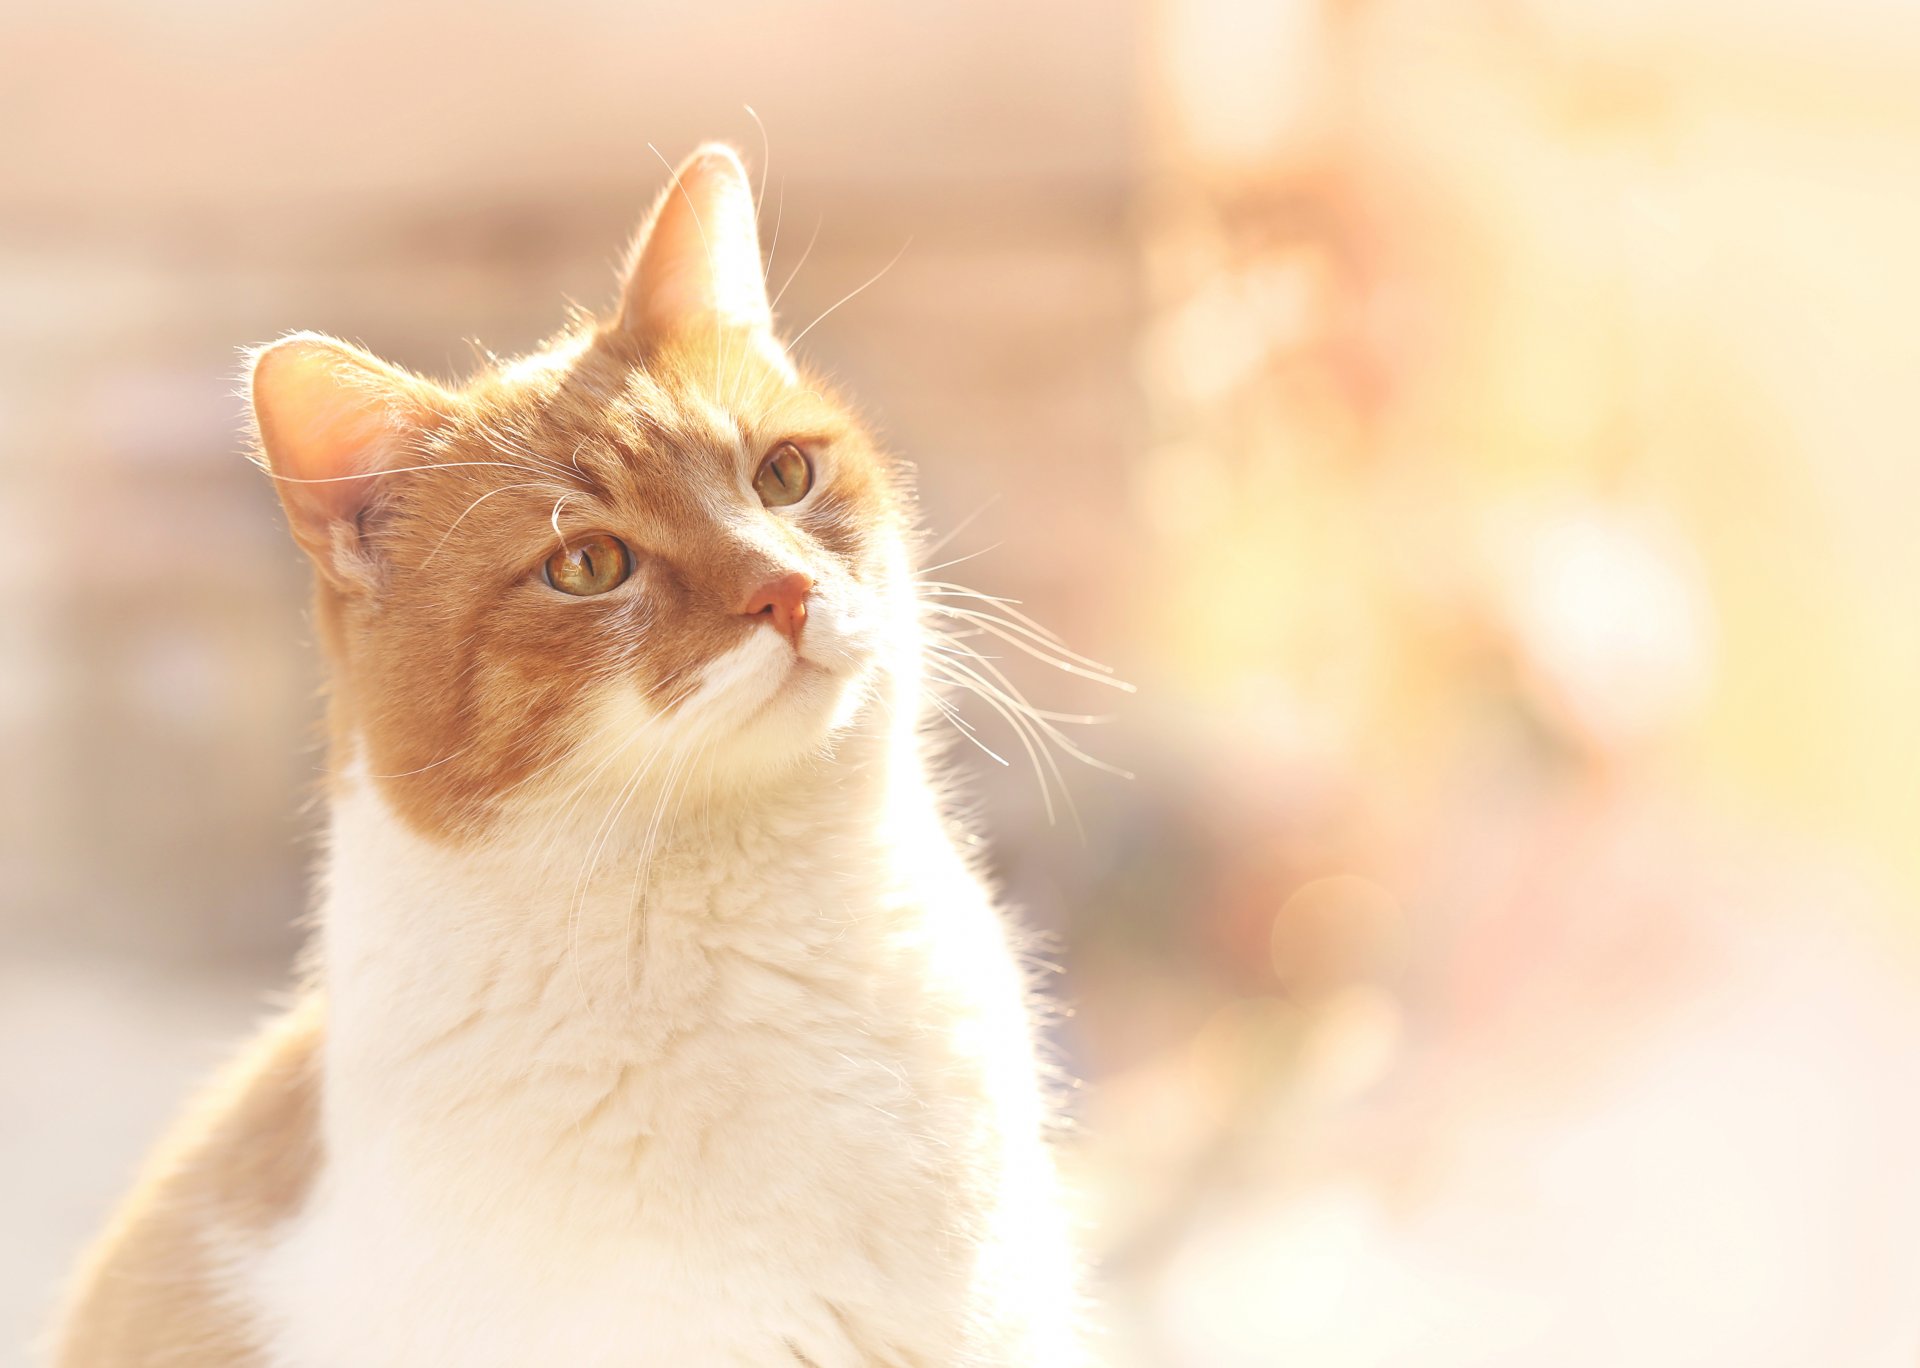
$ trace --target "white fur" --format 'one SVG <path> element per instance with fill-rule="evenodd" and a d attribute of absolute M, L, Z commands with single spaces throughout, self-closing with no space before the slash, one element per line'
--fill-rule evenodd
<path fill-rule="evenodd" d="M 321 946 L 328 1005 L 322 1174 L 306 1208 L 250 1260 L 240 1293 L 257 1318 L 276 1368 L 782 1364 L 1063 1365 L 1076 1362 L 1072 1270 L 1049 1158 L 1023 985 L 1000 918 L 946 833 L 913 736 L 910 670 L 848 671 L 866 629 L 829 601 L 808 624 L 828 662 L 801 675 L 775 632 L 758 633 L 712 668 L 684 717 L 657 719 L 632 698 L 609 697 L 576 765 L 513 811 L 487 840 L 456 849 L 410 831 L 363 776 L 335 802 Z M 776 757 L 766 729 L 814 734 L 816 743 Z"/>

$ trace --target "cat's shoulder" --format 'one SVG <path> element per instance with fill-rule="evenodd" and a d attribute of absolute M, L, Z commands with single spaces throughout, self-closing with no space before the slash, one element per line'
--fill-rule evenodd
<path fill-rule="evenodd" d="M 300 1211 L 320 1169 L 321 1044 L 324 1038 L 324 1006 L 316 993 L 266 1025 L 181 1118 L 80 1268 L 57 1332 L 54 1361 L 58 1368 L 132 1368 L 136 1365 L 190 1362 L 210 1368 L 247 1368 L 262 1361 L 257 1338 L 228 1278 L 235 1249 L 262 1238 Z"/>

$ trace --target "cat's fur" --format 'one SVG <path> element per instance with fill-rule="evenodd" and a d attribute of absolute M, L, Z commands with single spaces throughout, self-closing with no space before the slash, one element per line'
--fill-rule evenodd
<path fill-rule="evenodd" d="M 730 151 L 707 147 L 682 166 L 637 242 L 619 311 L 452 393 L 331 340 L 300 334 L 259 352 L 251 381 L 263 455 L 318 576 L 316 621 L 333 669 L 331 821 L 311 990 L 181 1127 L 82 1272 L 59 1338 L 62 1368 L 594 1365 L 1065 1365 L 1077 1362 L 1074 1272 L 1054 1177 L 1023 977 L 1001 918 L 949 833 L 921 739 L 921 641 L 908 508 L 895 468 L 826 389 L 799 376 L 772 331 L 747 178 Z M 569 599 L 541 581 L 538 567 L 569 537 L 617 535 L 635 550 L 633 579 L 601 597 Z M 816 487 L 792 508 L 763 508 L 749 485 L 764 453 L 792 439 L 812 458 Z M 797 644 L 743 607 L 758 583 L 799 570 L 814 582 Z"/>

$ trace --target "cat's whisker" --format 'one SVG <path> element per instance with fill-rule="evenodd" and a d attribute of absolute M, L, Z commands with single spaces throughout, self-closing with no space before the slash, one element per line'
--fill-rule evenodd
<path fill-rule="evenodd" d="M 390 773 L 369 773 L 362 777 L 374 780 L 391 780 L 415 776 L 443 765 L 461 757 L 473 748 L 471 744 L 461 747 L 440 758 L 410 770 Z M 319 772 L 338 778 L 353 774 L 352 770 L 343 771 L 321 766 Z"/>
<path fill-rule="evenodd" d="M 1055 818 L 1051 789 L 1056 784 L 1077 828 L 1078 810 L 1054 751 L 1096 768 L 1128 778 L 1127 773 L 1088 753 L 1060 731 L 1060 725 L 1095 725 L 1113 721 L 1112 717 L 1045 710 L 1030 703 L 993 657 L 970 643 L 988 636 L 1052 667 L 1119 691 L 1132 692 L 1134 686 L 1114 677 L 1111 667 L 1069 649 L 1055 633 L 1019 610 L 1015 599 L 987 594 L 952 581 L 930 578 L 943 564 L 922 568 L 915 576 L 916 597 L 928 615 L 925 666 L 931 678 L 977 696 L 1003 718 L 1030 757 L 1050 822 Z M 935 692 L 930 694 L 943 713 L 957 720 L 957 711 Z"/>
<path fill-rule="evenodd" d="M 1135 693 L 1135 686 L 1114 676 L 1111 668 L 1038 635 L 1035 631 L 1015 622 L 985 612 L 948 605 L 931 603 L 927 605 L 934 613 L 968 622 L 1045 664 L 1123 693 Z"/>
<path fill-rule="evenodd" d="M 996 493 L 929 545 L 922 550 L 921 554 L 926 555 L 936 554 L 960 535 L 975 521 L 998 502 L 1001 496 Z M 921 576 L 941 566 L 933 566 L 920 571 Z M 978 556 L 982 552 L 971 553 Z"/>
<path fill-rule="evenodd" d="M 559 522 L 560 514 L 570 495 L 563 493 L 555 502 L 551 511 L 549 522 L 552 527 L 556 538 L 560 543 L 563 550 L 568 549 L 565 537 Z"/>
<path fill-rule="evenodd" d="M 608 766 L 630 750 L 635 743 L 649 734 L 670 711 L 693 692 L 695 685 L 687 684 L 659 707 L 659 715 L 649 720 L 609 746 L 606 754 L 556 800 L 557 812 L 552 813 L 537 835 L 535 845 L 543 851 L 543 860 L 549 859 L 558 846 L 563 828 L 577 806 Z M 555 759 L 535 774 L 549 770 L 573 756 L 572 750 L 563 749 Z M 519 781 L 524 784 L 534 776 Z"/>
<path fill-rule="evenodd" d="M 532 488 L 542 484 L 544 480 L 511 483 L 483 493 L 468 504 L 464 510 L 455 518 L 429 553 L 420 563 L 419 570 L 423 571 L 432 563 L 453 533 L 468 516 L 483 503 L 499 494 L 519 489 Z"/>
<path fill-rule="evenodd" d="M 955 726 L 959 734 L 989 757 L 1003 766 L 1010 767 L 1009 761 L 984 743 L 978 735 L 976 730 L 958 711 L 952 704 L 935 693 L 930 693 L 928 697 L 947 720 Z"/>
<path fill-rule="evenodd" d="M 1060 659 L 1044 647 L 990 622 L 983 622 L 973 616 L 962 617 L 941 613 L 942 617 L 953 616 L 953 620 L 968 625 L 961 631 L 948 633 L 953 640 L 972 640 L 983 634 L 1002 644 L 1013 646 L 1034 660 L 1120 692 L 1134 692 L 1133 686 L 1109 675 L 1085 669 L 1070 661 Z"/>
<path fill-rule="evenodd" d="M 770 152 L 770 142 L 765 124 L 752 105 L 742 104 L 745 110 L 753 120 L 760 133 L 762 141 L 762 156 L 760 184 L 755 195 L 755 222 L 758 223 L 763 205 L 765 185 L 771 169 Z"/>
<path fill-rule="evenodd" d="M 606 754 L 565 794 L 558 812 L 551 816 L 535 844 L 551 853 L 557 850 L 562 833 L 573 812 L 608 766 L 629 752 L 637 742 L 659 730 L 677 706 L 697 690 L 698 681 L 688 681 L 663 703 L 655 714 L 608 749 Z M 667 743 L 663 742 L 652 750 L 629 779 L 623 783 L 615 803 L 596 831 L 594 861 L 598 859 L 598 842 L 603 833 L 609 833 L 626 803 L 644 781 Z M 577 956 L 577 940 L 579 899 L 570 903 L 568 927 L 568 956 L 571 961 Z M 582 900 L 591 877 L 591 868 L 583 875 L 579 891 Z M 575 964 L 576 982 L 584 1001 L 587 995 Z"/>
<path fill-rule="evenodd" d="M 645 918 L 640 915 L 642 877 L 651 867 L 664 812 L 669 802 L 677 800 L 682 780 L 690 775 L 699 755 L 713 745 L 710 739 L 699 751 L 680 751 L 676 753 L 649 822 L 641 850 L 635 861 L 635 871 L 625 909 L 625 928 L 621 942 L 628 1003 L 633 1004 L 635 990 L 634 967 L 638 958 L 634 928 L 637 920 L 644 934 Z"/>
<path fill-rule="evenodd" d="M 1028 703 L 1008 677 L 995 665 L 984 657 L 974 656 L 975 663 L 992 678 L 1008 705 L 1017 709 L 1040 734 L 1071 756 L 1093 767 L 1129 780 L 1135 776 L 1088 753 L 1058 729 L 1057 723 L 1065 722 L 1071 725 L 1091 725 L 1087 722 L 1039 709 Z M 960 667 L 971 670 L 970 666 Z"/>
<path fill-rule="evenodd" d="M 569 466 L 536 449 L 531 438 L 503 427 L 498 421 L 483 420 L 475 424 L 474 431 L 489 446 L 503 455 L 528 462 L 552 475 L 562 483 L 583 484 L 587 478 L 577 465 L 577 446 L 574 453 L 575 459 Z"/>
<path fill-rule="evenodd" d="M 633 796 L 637 794 L 656 757 L 665 746 L 663 741 L 623 784 L 590 843 L 590 855 L 583 862 L 568 909 L 567 926 L 567 956 L 580 1000 L 590 1016 L 598 1015 L 581 967 L 579 936 L 584 916 L 585 902 L 601 852 Z"/>
<path fill-rule="evenodd" d="M 966 731 L 971 733 L 975 731 L 972 725 L 945 700 L 936 693 L 929 696 L 934 705 L 942 710 L 955 725 Z"/>
<path fill-rule="evenodd" d="M 585 478 L 584 473 L 578 469 L 577 458 L 569 467 L 534 449 L 530 442 L 492 423 L 481 423 L 478 429 L 490 446 L 504 454 L 531 462 L 562 480 Z"/>
<path fill-rule="evenodd" d="M 771 386 L 771 382 L 763 380 L 752 395 L 746 397 L 744 404 L 738 390 L 746 370 L 751 348 L 743 346 L 729 382 L 729 392 L 724 401 L 727 405 L 737 408 L 756 408 Z M 769 248 L 762 267 L 763 288 L 771 272 L 778 246 L 780 230 L 784 215 L 784 181 L 777 201 L 776 222 Z M 762 200 L 768 171 L 763 168 L 761 190 Z M 756 217 L 758 217 L 761 200 L 756 199 Z M 763 157 L 766 154 L 763 141 Z"/>
<path fill-rule="evenodd" d="M 1030 724 L 987 683 L 955 663 L 936 659 L 928 662 L 937 676 L 966 689 L 982 699 L 1008 723 L 1030 758 L 1040 790 L 1049 825 L 1056 821 L 1056 813 L 1043 764 L 1057 771 L 1050 754 L 1030 733 Z M 1063 794 L 1066 788 L 1061 778 Z"/>
<path fill-rule="evenodd" d="M 550 819 L 534 844 L 536 849 L 542 849 L 542 863 L 549 861 L 557 846 L 561 825 L 590 787 L 595 777 L 617 758 L 625 753 L 644 733 L 644 729 L 638 729 L 617 746 L 609 747 L 608 752 L 586 777 L 577 782 L 569 792 L 563 811 Z M 570 899 L 565 933 L 566 945 L 563 957 L 574 980 L 576 994 L 590 1016 L 595 1014 L 579 963 L 577 938 L 578 916 Z"/>
<path fill-rule="evenodd" d="M 1033 760 L 1051 822 L 1053 809 L 1041 765 L 1052 774 L 1077 828 L 1081 828 L 1076 802 L 1052 752 L 1056 748 L 1087 765 L 1127 778 L 1132 775 L 1086 752 L 1061 732 L 1055 722 L 1086 724 L 1106 719 L 1055 713 L 1030 704 L 1001 669 L 979 651 L 955 638 L 955 633 L 935 631 L 935 652 L 927 658 L 930 672 L 975 694 L 996 710 L 1012 726 Z M 1106 676 L 1094 676 L 1099 681 L 1110 682 Z M 1010 638 L 1025 649 L 1026 643 Z M 1052 659 L 1029 651 L 1042 659 Z"/>
<path fill-rule="evenodd" d="M 634 956 L 633 949 L 636 920 L 644 926 L 644 919 L 638 917 L 641 879 L 651 860 L 651 835 L 647 845 L 634 859 L 634 876 L 622 909 L 622 931 L 619 947 L 627 1003 L 631 1009 L 635 997 Z M 676 750 L 671 756 L 668 771 L 662 782 L 648 826 L 656 819 L 676 779 L 682 753 Z M 592 871 L 590 867 L 584 877 L 581 897 L 585 896 L 585 884 L 591 881 Z"/>
<path fill-rule="evenodd" d="M 771 285 L 770 278 L 778 247 L 780 234 L 784 216 L 784 181 L 782 181 L 776 205 L 776 224 L 770 239 L 768 253 L 763 266 L 763 284 Z"/>
<path fill-rule="evenodd" d="M 922 575 L 949 568 L 986 555 L 1006 544 L 1002 541 L 993 543 L 976 551 L 924 568 L 920 573 Z"/>
<path fill-rule="evenodd" d="M 922 587 L 930 598 L 958 598 L 992 605 L 988 612 L 997 612 L 1000 617 L 1012 619 L 1052 646 L 1064 648 L 1064 641 L 1058 634 L 1019 610 L 1024 601 L 1010 597 L 987 594 L 967 586 L 948 581 L 924 581 Z M 1082 661 L 1091 667 L 1110 673 L 1109 666 L 1082 656 Z"/>
<path fill-rule="evenodd" d="M 1097 758 L 1084 751 L 1054 725 L 1058 721 L 1078 721 L 1041 710 L 1028 703 L 1008 677 L 993 662 L 977 653 L 969 651 L 974 663 L 990 676 L 1001 692 L 1002 700 L 1015 709 L 1041 733 L 1073 757 L 1091 766 L 1124 778 L 1133 778 L 1131 774 Z M 948 659 L 948 664 L 973 674 L 972 666 Z"/>
<path fill-rule="evenodd" d="M 1030 716 L 1051 722 L 1078 725 L 1109 725 L 1118 720 L 1115 715 L 1066 713 L 1029 706 Z M 983 663 L 997 663 L 1001 658 L 949 643 L 964 641 L 968 633 L 942 632 L 943 641 L 928 642 L 929 649 Z"/>
<path fill-rule="evenodd" d="M 948 651 L 927 658 L 926 667 L 938 678 L 957 685 L 996 707 L 1024 741 L 1029 738 L 1044 745 L 1048 739 L 1025 713 L 1024 702 L 1015 692 L 997 685 L 971 666 L 962 651 Z"/>
<path fill-rule="evenodd" d="M 464 467 L 492 467 L 518 469 L 539 476 L 547 473 L 536 468 L 513 462 L 491 461 L 451 461 L 426 463 L 412 466 L 388 467 L 345 475 L 321 477 L 298 477 L 267 470 L 268 477 L 279 483 L 311 485 L 340 483 L 350 481 L 379 479 L 387 476 L 425 471 L 438 471 Z"/>
<path fill-rule="evenodd" d="M 597 828 L 590 842 L 590 855 L 584 862 L 569 906 L 568 921 L 568 955 L 575 977 L 577 990 L 590 1014 L 596 1013 L 579 968 L 578 935 L 593 877 L 602 854 L 618 827 L 619 820 L 653 771 L 660 756 L 671 752 L 677 762 L 678 751 L 672 751 L 672 736 L 670 732 L 622 784 L 615 801 Z M 647 725 L 636 728 L 633 740 L 654 730 L 654 724 L 651 720 Z"/>
<path fill-rule="evenodd" d="M 817 218 L 815 227 L 799 259 L 786 278 L 781 287 L 774 295 L 769 306 L 770 312 L 777 309 L 782 298 L 808 260 L 817 241 L 823 221 L 823 215 Z"/>
<path fill-rule="evenodd" d="M 502 801 L 530 785 L 536 780 L 555 769 L 573 756 L 573 750 L 569 747 L 561 744 L 550 758 L 536 766 L 518 779 L 509 784 L 496 795 L 496 801 Z"/>
<path fill-rule="evenodd" d="M 808 333 L 841 307 L 875 284 L 890 271 L 911 245 L 912 240 L 908 239 L 888 262 L 865 281 L 848 292 L 822 312 L 810 323 L 787 343 L 789 350 L 795 349 Z"/>
<path fill-rule="evenodd" d="M 918 581 L 919 587 L 930 597 L 957 597 L 977 600 L 998 605 L 1019 605 L 1024 601 L 1006 596 L 994 595 L 950 581 L 927 580 L 923 576 L 928 572 L 924 571 Z M 1052 639 L 1058 639 L 1051 632 L 1039 627 Z M 942 567 L 929 567 L 935 570 Z"/>

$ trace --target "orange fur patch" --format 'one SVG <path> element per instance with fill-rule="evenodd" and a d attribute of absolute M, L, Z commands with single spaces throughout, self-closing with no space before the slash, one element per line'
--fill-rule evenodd
<path fill-rule="evenodd" d="M 154 1368 L 192 1363 L 197 1368 L 252 1368 L 263 1361 L 253 1329 L 223 1291 L 222 1258 L 235 1243 L 266 1232 L 298 1212 L 320 1168 L 320 1054 L 324 1018 L 318 998 L 309 998 L 270 1028 L 206 1091 L 152 1158 L 136 1188 L 82 1265 L 71 1294 L 54 1360 L 56 1368 Z"/>

